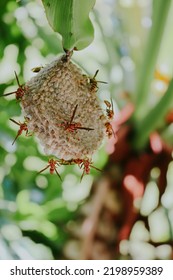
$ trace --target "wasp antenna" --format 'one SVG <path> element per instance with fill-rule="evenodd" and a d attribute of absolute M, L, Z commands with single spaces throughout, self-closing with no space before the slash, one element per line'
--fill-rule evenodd
<path fill-rule="evenodd" d="M 109 84 L 107 83 L 109 82 L 101 81 L 97 81 L 97 83 Z"/>
<path fill-rule="evenodd" d="M 75 129 L 79 129 L 91 131 L 91 130 L 95 130 L 92 128 L 80 127 L 75 127 Z"/>
<path fill-rule="evenodd" d="M 56 168 L 55 170 L 56 174 L 57 174 L 61 181 L 62 181 L 62 179 L 60 175 L 57 170 Z"/>
<path fill-rule="evenodd" d="M 70 122 L 70 124 L 71 124 L 75 116 L 76 111 L 78 106 L 78 104 L 77 104 L 74 109 Z"/>
<path fill-rule="evenodd" d="M 20 123 L 16 121 L 15 120 L 10 118 L 9 120 L 16 124 L 20 126 Z"/>
<path fill-rule="evenodd" d="M 111 101 L 112 111 L 113 109 L 113 101 L 111 97 Z"/>
<path fill-rule="evenodd" d="M 17 82 L 18 86 L 20 87 L 21 86 L 19 82 L 19 81 L 16 71 L 14 71 Z"/>
<path fill-rule="evenodd" d="M 91 167 L 98 171 L 102 172 L 104 171 L 92 165 L 89 166 Z"/>
<path fill-rule="evenodd" d="M 116 137 L 115 133 L 112 127 L 112 131 L 113 133 L 115 139 Z"/>
<path fill-rule="evenodd" d="M 85 173 L 85 170 L 84 170 L 81 176 L 80 181 L 81 182 Z"/>
<path fill-rule="evenodd" d="M 19 136 L 20 134 L 18 132 L 13 142 L 12 143 L 13 146 Z"/>
<path fill-rule="evenodd" d="M 15 90 L 14 92 L 6 93 L 8 94 L 4 94 L 0 97 L 4 96 L 7 96 L 13 94 L 17 93 L 16 92 Z"/>
<path fill-rule="evenodd" d="M 49 165 L 47 165 L 47 166 L 38 172 L 38 174 L 42 173 L 44 171 L 49 168 Z"/>
<path fill-rule="evenodd" d="M 93 79 L 95 79 L 99 71 L 99 69 L 97 69 L 93 77 Z"/>

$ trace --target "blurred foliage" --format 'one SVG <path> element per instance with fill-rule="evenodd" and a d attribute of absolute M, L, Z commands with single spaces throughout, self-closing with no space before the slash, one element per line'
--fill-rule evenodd
<path fill-rule="evenodd" d="M 48 170 L 41 174 L 37 173 L 47 165 L 47 159 L 40 145 L 34 137 L 20 136 L 13 146 L 12 143 L 19 127 L 9 121 L 9 117 L 23 121 L 19 102 L 15 100 L 14 95 L 0 99 L 0 229 L 0 259 L 50 259 L 77 258 L 81 257 L 81 237 L 85 219 L 93 212 L 97 214 L 97 207 L 92 205 L 94 200 L 98 204 L 99 190 L 92 187 L 93 179 L 101 174 L 92 168 L 90 175 L 85 176 L 80 183 L 81 170 L 75 166 L 59 167 L 59 171 L 63 180 L 62 183 L 56 175 L 50 175 Z M 108 85 L 99 84 L 99 97 L 101 101 L 113 97 L 115 116 L 127 105 L 133 102 L 136 106 L 136 112 L 127 123 L 131 125 L 133 130 L 130 140 L 134 149 L 140 150 L 139 154 L 146 152 L 146 143 L 149 139 L 149 134 L 157 129 L 164 142 L 172 148 L 173 140 L 173 133 L 172 122 L 166 122 L 165 118 L 172 106 L 172 80 L 169 85 L 172 76 L 173 62 L 172 56 L 173 38 L 169 35 L 172 31 L 173 17 L 173 2 L 168 1 L 163 11 L 164 15 L 161 22 L 159 18 L 163 1 L 125 0 L 104 0 L 96 2 L 95 8 L 91 16 L 95 31 L 95 37 L 93 43 L 87 48 L 82 51 L 74 53 L 73 60 L 79 64 L 91 77 L 99 68 L 98 80 L 108 81 Z M 102 217 L 96 231 L 102 237 L 95 243 L 96 253 L 93 258 L 110 258 L 109 251 L 112 258 L 153 259 L 172 259 L 173 222 L 173 198 L 172 161 L 165 168 L 166 180 L 165 189 L 161 192 L 159 188 L 159 175 L 160 170 L 156 165 L 151 169 L 149 182 L 145 186 L 144 196 L 133 201 L 139 214 L 131 229 L 129 240 L 121 240 L 120 245 L 120 250 L 117 257 L 114 251 L 118 231 L 123 219 L 118 221 L 117 217 L 124 206 L 121 202 L 123 195 L 117 185 L 112 189 L 106 192 L 104 206 L 101 211 Z M 23 0 L 17 2 L 12 0 L 5 0 L 0 2 L 0 90 L 1 94 L 16 90 L 17 86 L 14 75 L 14 70 L 19 74 L 20 84 L 35 75 L 30 69 L 44 65 L 63 52 L 61 38 L 53 32 L 48 24 L 41 1 Z M 95 156 L 93 164 L 99 168 L 103 168 L 107 162 L 109 146 L 104 145 Z M 122 170 L 119 165 L 109 163 L 106 167 L 111 178 L 120 178 Z M 152 24 L 152 7 L 158 2 L 155 12 L 154 36 L 151 43 L 150 32 Z M 141 99 L 140 90 L 146 82 L 145 77 L 149 78 Z M 165 79 L 157 78 L 153 71 L 159 71 Z M 103 246 L 101 239 L 108 243 L 108 250 Z M 114 226 L 117 218 L 117 227 Z M 149 46 L 154 49 L 149 51 Z"/>

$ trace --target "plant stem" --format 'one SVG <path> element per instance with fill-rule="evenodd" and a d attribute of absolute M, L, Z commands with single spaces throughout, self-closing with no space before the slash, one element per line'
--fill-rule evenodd
<path fill-rule="evenodd" d="M 136 124 L 136 127 L 135 138 L 133 142 L 135 149 L 139 150 L 143 148 L 146 145 L 149 138 L 150 133 L 158 128 L 161 123 L 162 123 L 165 116 L 168 111 L 173 105 L 173 79 L 172 79 L 166 92 L 155 107 L 149 112 L 147 116 L 143 118 L 140 122 Z"/>
<path fill-rule="evenodd" d="M 167 1 L 159 0 L 153 0 L 153 21 L 149 37 L 148 42 L 144 56 L 144 60 L 142 66 L 142 68 L 139 74 L 139 76 L 136 93 L 136 110 L 134 116 L 134 120 L 137 121 L 141 119 L 142 119 L 146 112 L 147 106 L 147 100 L 152 79 L 153 79 L 154 72 L 156 65 L 156 61 L 157 59 L 163 32 L 164 30 L 165 24 L 170 6 L 171 2 L 171 0 L 165 0 Z"/>

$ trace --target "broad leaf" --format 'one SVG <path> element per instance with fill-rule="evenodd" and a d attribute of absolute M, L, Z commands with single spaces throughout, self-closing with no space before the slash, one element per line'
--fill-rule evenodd
<path fill-rule="evenodd" d="M 96 0 L 42 0 L 45 10 L 48 21 L 54 31 L 60 33 L 62 36 L 63 44 L 63 48 L 67 50 L 71 50 L 71 49 L 75 48 L 79 50 L 86 48 L 92 41 L 94 37 L 94 30 L 90 19 L 89 14 L 94 5 Z"/>

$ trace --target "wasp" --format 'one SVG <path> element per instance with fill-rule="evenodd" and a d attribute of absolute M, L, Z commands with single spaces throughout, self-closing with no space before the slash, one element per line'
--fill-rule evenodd
<path fill-rule="evenodd" d="M 71 161 L 76 164 L 82 169 L 83 169 L 83 172 L 81 176 L 81 181 L 82 179 L 85 174 L 89 174 L 90 173 L 90 169 L 93 168 L 97 170 L 98 171 L 102 172 L 102 170 L 101 170 L 96 167 L 92 165 L 92 161 L 87 158 L 88 159 L 75 159 Z"/>
<path fill-rule="evenodd" d="M 35 73 L 41 72 L 39 71 L 44 67 L 42 66 L 37 66 L 39 67 L 35 67 L 30 70 Z"/>
<path fill-rule="evenodd" d="M 115 134 L 111 124 L 109 123 L 111 122 L 106 122 L 105 125 L 106 129 L 106 133 L 108 137 L 109 138 L 113 137 L 111 136 L 113 135 L 115 139 Z"/>
<path fill-rule="evenodd" d="M 16 100 L 19 101 L 21 100 L 25 93 L 27 89 L 26 86 L 20 84 L 19 81 L 18 77 L 16 72 L 14 70 L 16 81 L 17 79 L 18 89 L 16 91 L 1 95 L 3 96 L 7 96 L 13 94 L 17 95 L 16 96 Z"/>
<path fill-rule="evenodd" d="M 49 159 L 48 161 L 48 165 L 44 168 L 38 172 L 38 174 L 42 173 L 44 171 L 49 168 L 49 170 L 50 174 L 54 174 L 55 171 L 56 173 L 60 179 L 62 181 L 61 177 L 57 170 L 57 166 L 60 166 L 59 160 Z"/>
<path fill-rule="evenodd" d="M 90 169 L 93 168 L 97 170 L 98 171 L 102 172 L 103 171 L 98 168 L 92 165 L 92 161 L 90 159 L 86 158 L 87 159 L 77 159 L 65 160 L 63 159 L 59 160 L 60 164 L 65 165 L 72 165 L 77 164 L 81 170 L 82 168 L 83 170 L 83 172 L 81 176 L 81 181 L 82 179 L 85 174 L 89 174 L 90 173 Z"/>
<path fill-rule="evenodd" d="M 81 123 L 73 122 L 76 112 L 78 105 L 79 104 L 77 104 L 74 109 L 71 117 L 70 121 L 66 121 L 59 124 L 57 125 L 64 128 L 64 130 L 71 133 L 76 132 L 76 130 L 80 129 L 83 130 L 88 130 L 86 131 L 95 130 L 92 128 L 83 127 L 82 128 Z"/>
<path fill-rule="evenodd" d="M 12 143 L 12 145 L 14 144 L 17 139 L 22 133 L 24 131 L 26 131 L 25 136 L 31 136 L 31 135 L 28 130 L 27 124 L 30 119 L 27 117 L 25 117 L 25 121 L 23 123 L 19 122 L 18 122 L 15 120 L 11 118 L 10 117 L 10 121 L 11 121 L 16 124 L 20 127 L 14 140 Z"/>
<path fill-rule="evenodd" d="M 114 116 L 113 103 L 112 98 L 111 100 L 111 104 L 109 101 L 105 100 L 104 99 L 104 103 L 106 104 L 106 114 L 109 120 L 112 120 Z"/>
<path fill-rule="evenodd" d="M 94 93 L 98 90 L 98 86 L 97 83 L 102 83 L 107 84 L 107 82 L 101 81 L 97 81 L 96 79 L 97 73 L 98 75 L 99 70 L 96 70 L 96 71 L 93 77 L 91 79 L 89 76 L 90 91 L 90 92 Z"/>
<path fill-rule="evenodd" d="M 37 173 L 39 174 L 43 172 L 45 170 L 49 168 L 50 168 L 50 174 L 53 174 L 55 171 L 61 180 L 60 174 L 58 172 L 56 167 L 62 165 L 72 165 L 77 164 L 82 170 L 83 168 L 83 173 L 82 173 L 80 181 L 81 179 L 82 181 L 83 176 L 90 173 L 90 169 L 93 168 L 97 170 L 98 171 L 102 172 L 102 170 L 101 170 L 96 167 L 92 165 L 92 161 L 87 158 L 85 159 L 73 159 L 69 160 L 59 159 L 57 160 L 51 159 L 48 161 L 48 165 L 40 171 Z"/>

